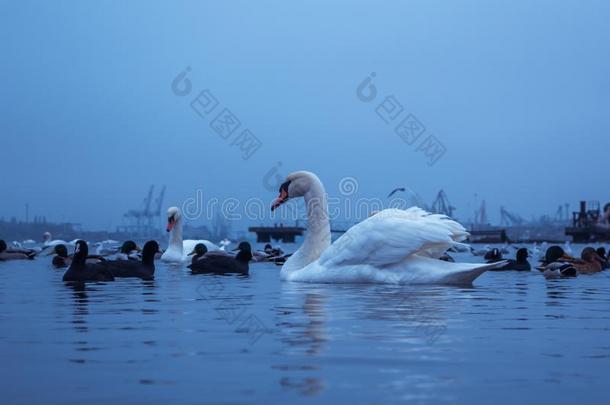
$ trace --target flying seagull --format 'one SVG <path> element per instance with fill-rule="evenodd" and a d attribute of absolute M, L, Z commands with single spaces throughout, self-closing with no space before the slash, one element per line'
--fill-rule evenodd
<path fill-rule="evenodd" d="M 406 191 L 406 188 L 402 187 L 398 187 L 400 188 L 395 188 L 395 189 L 391 191 L 387 197 L 388 198 L 392 197 L 393 195 L 399 191 L 404 192 Z"/>

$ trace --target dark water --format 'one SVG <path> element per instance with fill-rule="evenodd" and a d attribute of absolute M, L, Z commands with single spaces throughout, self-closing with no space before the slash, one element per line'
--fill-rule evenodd
<path fill-rule="evenodd" d="M 110 401 L 164 403 L 170 400 L 187 403 L 238 403 L 277 400 L 284 402 L 328 402 L 346 399 L 356 403 L 391 403 L 409 400 L 415 403 L 512 403 L 516 401 L 560 403 L 608 403 L 610 396 L 610 281 L 607 273 L 566 280 L 546 280 L 538 273 L 486 273 L 470 288 L 427 286 L 406 287 L 363 285 L 351 286 L 280 283 L 278 266 L 267 264 L 253 264 L 249 278 L 192 276 L 184 269 L 158 264 L 155 282 L 124 279 L 108 284 L 92 284 L 80 292 L 61 283 L 62 271 L 53 270 L 45 257 L 32 262 L 0 263 L 0 388 L 2 403 L 63 402 L 106 403 Z"/>

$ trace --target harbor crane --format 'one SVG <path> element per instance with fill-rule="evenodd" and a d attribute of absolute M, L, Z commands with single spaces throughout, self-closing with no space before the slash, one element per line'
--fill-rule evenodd
<path fill-rule="evenodd" d="M 475 225 L 482 226 L 487 226 L 489 225 L 489 221 L 487 216 L 486 207 L 486 201 L 484 200 L 483 199 L 480 208 L 476 210 L 475 211 L 473 224 Z"/>
<path fill-rule="evenodd" d="M 446 194 L 444 190 L 441 189 L 438 193 L 435 200 L 433 202 L 430 210 L 434 213 L 441 214 L 445 215 L 453 219 L 453 213 L 456 208 L 451 205 Z"/>
<path fill-rule="evenodd" d="M 157 226 L 156 228 L 153 220 L 160 218 L 162 206 L 166 188 L 164 185 L 159 194 L 154 200 L 155 205 L 152 209 L 154 190 L 154 185 L 151 185 L 147 194 L 142 203 L 142 208 L 128 210 L 123 216 L 129 221 L 129 225 L 118 228 L 129 233 L 135 237 L 148 237 L 155 234 Z"/>
<path fill-rule="evenodd" d="M 501 225 L 510 226 L 519 226 L 523 225 L 525 221 L 523 218 L 516 214 L 514 214 L 508 211 L 503 207 L 502 206 L 500 210 L 501 220 Z"/>

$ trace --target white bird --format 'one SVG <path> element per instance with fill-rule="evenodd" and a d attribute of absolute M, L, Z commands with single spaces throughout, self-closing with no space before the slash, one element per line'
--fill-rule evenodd
<path fill-rule="evenodd" d="M 531 250 L 532 256 L 536 259 L 534 260 L 538 260 L 539 258 L 544 256 L 548 247 L 548 243 L 547 242 L 543 242 L 539 247 L 536 241 L 534 243 Z"/>
<path fill-rule="evenodd" d="M 486 245 L 481 249 L 479 249 L 477 250 L 472 247 L 469 247 L 470 252 L 475 256 L 484 256 L 493 249 L 490 247 L 492 246 Z"/>
<path fill-rule="evenodd" d="M 169 207 L 167 214 L 168 218 L 167 227 L 167 232 L 170 232 L 169 245 L 161 257 L 162 261 L 174 263 L 181 263 L 190 259 L 189 253 L 193 251 L 195 246 L 199 243 L 205 244 L 209 252 L 219 250 L 219 247 L 213 243 L 207 240 L 183 240 L 182 223 L 182 217 L 181 210 L 177 207 Z"/>
<path fill-rule="evenodd" d="M 69 243 L 63 240 L 53 240 L 50 232 L 45 232 L 43 235 L 43 247 L 55 247 L 56 245 L 63 244 L 67 246 L 73 243 Z"/>
<path fill-rule="evenodd" d="M 463 248 L 468 234 L 463 226 L 443 215 L 431 214 L 415 206 L 406 210 L 386 209 L 370 217 L 351 228 L 331 245 L 331 237 L 326 196 L 323 185 L 316 175 L 310 172 L 301 171 L 290 174 L 280 188 L 280 194 L 272 206 L 272 211 L 290 198 L 303 197 L 307 208 L 308 228 L 303 244 L 283 265 L 280 274 L 282 280 L 325 283 L 380 283 L 403 284 L 439 283 L 446 284 L 469 284 L 486 270 L 503 266 L 505 261 L 489 264 L 454 263 L 438 260 L 442 253 L 452 247 Z"/>
<path fill-rule="evenodd" d="M 226 238 L 219 242 L 220 247 L 219 249 L 223 251 L 226 251 L 226 247 L 230 245 L 231 245 L 232 242 Z"/>
<path fill-rule="evenodd" d="M 119 250 L 119 247 L 115 246 L 108 246 L 102 242 L 97 242 L 92 245 L 95 250 L 95 254 L 101 256 L 106 256 L 114 254 Z"/>

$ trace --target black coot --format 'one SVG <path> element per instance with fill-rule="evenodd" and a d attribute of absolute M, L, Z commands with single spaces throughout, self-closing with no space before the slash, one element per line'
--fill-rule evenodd
<path fill-rule="evenodd" d="M 106 261 L 101 264 L 109 269 L 115 277 L 135 277 L 147 280 L 153 280 L 154 278 L 155 267 L 154 262 L 155 256 L 159 251 L 159 246 L 157 242 L 153 240 L 146 242 L 143 249 L 141 261 L 135 260 L 124 260 Z"/>
<path fill-rule="evenodd" d="M 529 255 L 527 248 L 519 248 L 516 253 L 516 260 L 509 260 L 505 266 L 491 270 L 494 271 L 505 271 L 509 270 L 518 271 L 531 271 L 531 266 L 527 259 L 528 259 Z"/>
<path fill-rule="evenodd" d="M 103 281 L 113 281 L 114 277 L 110 271 L 101 263 L 87 263 L 86 261 L 88 254 L 88 246 L 86 242 L 82 240 L 78 240 L 76 243 L 74 255 L 70 265 L 63 277 L 63 281 L 72 282 Z"/>
<path fill-rule="evenodd" d="M 241 242 L 236 250 L 239 251 L 235 257 L 222 255 L 209 255 L 195 256 L 190 266 L 188 266 L 191 270 L 193 274 L 211 273 L 214 274 L 249 274 L 249 262 L 252 258 L 251 245 L 247 242 Z"/>

